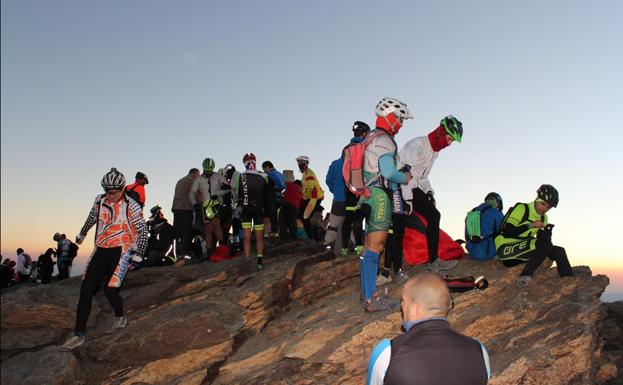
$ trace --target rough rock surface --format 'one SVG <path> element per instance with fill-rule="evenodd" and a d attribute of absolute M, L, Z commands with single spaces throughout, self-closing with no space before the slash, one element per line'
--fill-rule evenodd
<path fill-rule="evenodd" d="M 220 263 L 144 269 L 129 273 L 122 291 L 129 326 L 119 331 L 110 331 L 112 314 L 103 293 L 96 296 L 87 332 L 87 344 L 69 353 L 60 346 L 72 330 L 80 282 L 79 278 L 44 286 L 26 287 L 1 295 L 1 380 L 2 384 L 279 384 L 364 384 L 369 353 L 380 339 L 394 337 L 400 333 L 400 311 L 367 314 L 362 310 L 359 299 L 359 259 L 353 256 L 329 260 L 318 246 L 292 243 L 271 249 L 265 258 L 267 269 L 257 273 L 253 259 L 238 258 Z M 517 288 L 514 284 L 520 268 L 506 269 L 495 261 L 485 262 L 462 260 L 452 273 L 456 276 L 485 275 L 491 284 L 488 289 L 454 295 L 455 304 L 449 320 L 456 329 L 485 343 L 490 351 L 492 370 L 491 384 L 613 384 L 621 382 L 623 313 L 623 303 L 603 304 L 599 299 L 609 280 L 604 276 L 592 276 L 588 267 L 575 267 L 576 277 L 559 279 L 554 269 L 540 267 L 530 287 Z M 401 287 L 391 282 L 386 287 L 392 297 L 399 298 Z M 420 266 L 407 269 L 407 273 L 414 274 L 425 269 Z"/>

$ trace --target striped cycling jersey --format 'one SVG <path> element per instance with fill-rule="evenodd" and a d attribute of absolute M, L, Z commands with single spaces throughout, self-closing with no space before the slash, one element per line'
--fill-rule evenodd
<path fill-rule="evenodd" d="M 103 194 L 96 198 L 88 217 L 80 233 L 82 236 L 86 236 L 91 227 L 96 224 L 95 246 L 105 248 L 122 247 L 123 253 L 133 247 L 139 255 L 143 255 L 147 245 L 148 236 L 147 230 L 140 206 L 135 201 L 122 199 L 117 202 L 109 202 Z"/>
<path fill-rule="evenodd" d="M 114 287 L 119 287 L 127 270 L 130 250 L 135 250 L 137 255 L 144 256 L 148 241 L 148 234 L 140 205 L 132 199 L 122 199 L 116 202 L 111 202 L 103 195 L 98 195 L 80 232 L 81 237 L 85 237 L 92 226 L 96 224 L 95 244 L 96 248 L 108 248 L 121 247 L 123 256 L 120 260 L 116 270 L 108 285 Z"/>

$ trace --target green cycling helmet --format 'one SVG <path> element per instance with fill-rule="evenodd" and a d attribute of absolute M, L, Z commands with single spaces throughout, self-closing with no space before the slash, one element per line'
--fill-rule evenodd
<path fill-rule="evenodd" d="M 202 164 L 203 170 L 207 172 L 211 172 L 214 170 L 215 166 L 215 161 L 211 158 L 205 158 Z"/>
<path fill-rule="evenodd" d="M 559 195 L 557 190 L 552 185 L 546 184 L 542 184 L 537 191 L 537 197 L 553 207 L 556 207 L 559 202 Z"/>
<path fill-rule="evenodd" d="M 444 118 L 440 122 L 442 126 L 444 126 L 446 133 L 452 137 L 456 141 L 460 143 L 462 139 L 463 132 L 462 123 L 452 115 L 449 115 Z"/>

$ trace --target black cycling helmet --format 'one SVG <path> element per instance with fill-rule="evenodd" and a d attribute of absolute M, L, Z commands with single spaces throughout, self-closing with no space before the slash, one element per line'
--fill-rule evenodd
<path fill-rule="evenodd" d="M 235 171 L 236 171 L 235 166 L 234 166 L 231 164 L 227 164 L 224 169 L 224 175 L 226 178 L 227 179 L 231 180 Z"/>
<path fill-rule="evenodd" d="M 370 131 L 370 127 L 364 122 L 360 121 L 354 121 L 352 129 L 354 136 L 359 137 L 360 137 L 364 134 L 369 132 Z"/>
<path fill-rule="evenodd" d="M 501 197 L 498 193 L 494 192 L 491 192 L 487 194 L 484 200 L 486 201 L 484 202 L 491 200 L 495 200 L 497 204 L 497 208 L 501 211 L 503 210 L 503 201 Z"/>
<path fill-rule="evenodd" d="M 538 188 L 537 193 L 537 197 L 553 207 L 556 207 L 559 202 L 559 195 L 557 190 L 551 185 L 547 184 L 543 184 Z"/>
<path fill-rule="evenodd" d="M 156 205 L 150 209 L 150 213 L 151 213 L 150 219 L 154 219 L 159 217 L 161 213 L 162 208 L 160 206 Z"/>
<path fill-rule="evenodd" d="M 139 172 L 136 173 L 135 178 L 136 179 L 144 179 L 146 184 L 148 184 L 149 183 L 148 178 L 144 173 L 139 171 Z"/>

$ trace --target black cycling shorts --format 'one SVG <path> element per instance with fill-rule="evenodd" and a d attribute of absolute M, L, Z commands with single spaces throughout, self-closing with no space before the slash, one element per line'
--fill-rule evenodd
<path fill-rule="evenodd" d="M 242 225 L 242 229 L 248 229 L 263 230 L 263 218 L 264 214 L 262 208 L 255 206 L 243 206 L 241 215 Z"/>

